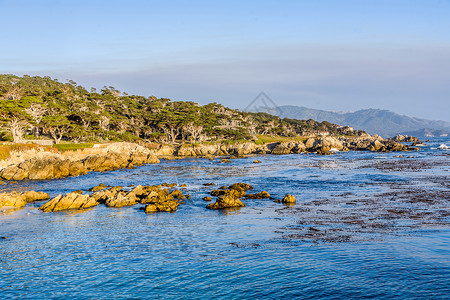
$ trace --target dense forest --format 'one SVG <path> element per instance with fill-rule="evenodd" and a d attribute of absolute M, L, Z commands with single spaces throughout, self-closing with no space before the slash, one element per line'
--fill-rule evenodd
<path fill-rule="evenodd" d="M 24 139 L 53 139 L 55 143 L 69 141 L 74 143 L 87 142 L 130 141 L 147 141 L 171 143 L 253 139 L 258 135 L 266 135 L 290 137 L 324 134 L 361 134 L 348 128 L 324 122 L 319 123 L 313 120 L 304 120 L 284 119 L 264 113 L 248 113 L 228 108 L 216 103 L 212 103 L 202 106 L 194 102 L 174 101 L 163 98 L 129 95 L 118 90 L 111 86 L 105 87 L 99 91 L 93 88 L 89 91 L 73 81 L 62 83 L 48 77 L 30 76 L 0 75 L 0 140 L 10 140 L 18 143 Z"/>

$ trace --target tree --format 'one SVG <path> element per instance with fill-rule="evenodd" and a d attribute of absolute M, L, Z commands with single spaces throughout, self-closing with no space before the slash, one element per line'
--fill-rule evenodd
<path fill-rule="evenodd" d="M 43 118 L 43 121 L 45 125 L 44 132 L 49 133 L 54 140 L 56 144 L 59 144 L 61 140 L 64 135 L 69 133 L 71 129 L 71 125 L 67 118 L 63 116 L 59 115 L 55 115 L 51 116 L 47 116 Z"/>
<path fill-rule="evenodd" d="M 13 84 L 7 91 L 3 97 L 7 100 L 17 100 L 21 98 L 23 94 L 23 90 L 19 85 L 15 84 Z"/>
<path fill-rule="evenodd" d="M 13 138 L 13 142 L 15 143 L 19 143 L 23 141 L 23 137 L 25 130 L 29 125 L 29 123 L 25 120 L 15 116 L 13 116 L 6 124 L 1 127 L 6 131 L 9 131 L 11 135 Z"/>
<path fill-rule="evenodd" d="M 127 119 L 122 119 L 117 122 L 118 132 L 121 134 L 125 133 L 128 129 L 129 128 L 129 124 Z"/>
<path fill-rule="evenodd" d="M 176 141 L 176 137 L 179 135 L 180 131 L 181 128 L 167 124 L 162 126 L 161 127 L 167 138 L 167 142 L 170 142 L 174 144 Z"/>
<path fill-rule="evenodd" d="M 33 102 L 29 107 L 25 109 L 25 112 L 31 116 L 36 125 L 37 125 L 39 125 L 42 120 L 43 117 L 47 111 L 48 110 L 40 105 L 40 104 Z M 34 127 L 33 128 L 33 132 L 37 138 L 38 134 L 39 136 L 39 128 L 36 126 Z"/>
<path fill-rule="evenodd" d="M 48 134 L 49 132 L 51 136 L 54 140 L 56 144 L 59 144 L 61 140 L 64 135 L 70 132 L 70 126 L 66 125 L 59 125 L 55 126 L 49 127 L 47 129 Z"/>
<path fill-rule="evenodd" d="M 100 117 L 99 122 L 99 126 L 102 130 L 107 131 L 109 130 L 110 119 L 106 116 L 105 117 L 104 115 Z"/>
<path fill-rule="evenodd" d="M 198 140 L 201 141 L 201 134 L 203 130 L 203 126 L 197 125 L 192 122 L 188 124 L 184 126 L 183 125 L 183 130 L 187 132 L 190 136 L 191 138 L 191 142 L 194 142 Z"/>

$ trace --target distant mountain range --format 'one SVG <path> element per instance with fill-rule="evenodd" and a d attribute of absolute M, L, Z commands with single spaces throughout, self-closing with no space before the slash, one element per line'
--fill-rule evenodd
<path fill-rule="evenodd" d="M 441 136 L 450 135 L 450 122 L 429 120 L 406 116 L 397 114 L 388 110 L 372 109 L 361 110 L 354 112 L 334 112 L 303 107 L 295 106 L 281 106 L 277 108 L 277 115 L 283 118 L 287 118 L 304 120 L 311 119 L 321 122 L 326 121 L 337 124 L 350 126 L 356 129 L 363 130 L 371 134 L 377 134 L 384 137 L 388 137 L 400 134 L 405 134 L 423 137 L 430 136 Z"/>

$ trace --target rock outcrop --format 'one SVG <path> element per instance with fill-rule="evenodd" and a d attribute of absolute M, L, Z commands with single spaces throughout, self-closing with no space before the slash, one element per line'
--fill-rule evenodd
<path fill-rule="evenodd" d="M 24 207 L 28 203 L 38 201 L 45 200 L 49 199 L 49 194 L 42 192 L 28 191 L 20 193 L 18 192 L 4 193 L 0 193 L 0 208 L 5 207 L 17 207 L 15 208 Z"/>
<path fill-rule="evenodd" d="M 145 206 L 145 209 L 144 209 L 146 213 L 165 212 L 175 212 L 180 204 L 178 201 L 174 200 L 169 200 L 167 201 L 151 203 Z"/>
<path fill-rule="evenodd" d="M 246 205 L 243 203 L 237 198 L 230 195 L 225 195 L 220 197 L 219 197 L 215 203 L 208 204 L 205 208 L 212 209 L 221 209 L 228 208 L 243 207 Z"/>
<path fill-rule="evenodd" d="M 286 194 L 282 200 L 281 201 L 282 203 L 286 203 L 291 204 L 296 202 L 296 200 L 294 196 L 289 194 Z"/>
<path fill-rule="evenodd" d="M 420 142 L 420 141 L 417 137 L 405 135 L 397 135 L 389 139 L 389 140 L 397 142 Z"/>
<path fill-rule="evenodd" d="M 40 207 L 39 209 L 45 212 L 52 212 L 64 210 L 75 209 L 84 209 L 88 208 L 93 207 L 100 203 L 94 198 L 86 194 L 81 194 L 77 192 L 72 192 L 65 195 L 59 195 L 53 198 Z"/>
<path fill-rule="evenodd" d="M 159 159 L 148 149 L 139 145 L 130 143 L 114 143 L 97 153 L 88 155 L 80 159 L 74 158 L 69 155 L 56 154 L 51 152 L 40 152 L 31 158 L 21 162 L 9 165 L 0 171 L 0 178 L 7 180 L 21 180 L 25 179 L 36 180 L 42 180 L 60 178 L 83 175 L 90 171 L 105 171 L 123 168 L 132 168 L 141 164 L 159 163 Z"/>
<path fill-rule="evenodd" d="M 40 180 L 69 177 L 67 176 L 77 176 L 86 174 L 87 170 L 80 161 L 72 161 L 60 155 L 49 152 L 42 152 L 32 158 L 15 165 L 8 166 L 0 171 L 0 178 L 7 180 L 24 180 L 22 179 Z"/>

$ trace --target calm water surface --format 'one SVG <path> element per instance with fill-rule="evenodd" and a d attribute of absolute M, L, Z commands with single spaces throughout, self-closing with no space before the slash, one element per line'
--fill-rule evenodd
<path fill-rule="evenodd" d="M 100 183 L 125 186 L 167 183 L 188 184 L 184 192 L 193 196 L 174 213 L 145 214 L 138 206 L 115 209 L 101 205 L 83 212 L 43 213 L 36 209 L 44 202 L 31 204 L 23 209 L 0 214 L 0 235 L 8 238 L 0 240 L 0 299 L 55 298 L 99 299 L 120 298 L 146 299 L 151 298 L 215 298 L 228 299 L 251 298 L 300 298 L 345 299 L 349 298 L 412 299 L 450 299 L 450 240 L 449 219 L 442 218 L 436 223 L 400 230 L 378 232 L 376 236 L 354 230 L 354 239 L 344 242 L 290 237 L 290 229 L 306 218 L 298 209 L 306 202 L 328 199 L 339 202 L 346 194 L 352 202 L 391 192 L 392 185 L 422 186 L 429 190 L 439 190 L 448 196 L 449 150 L 434 149 L 444 142 L 450 146 L 450 140 L 440 138 L 428 143 L 420 152 L 402 153 L 404 161 L 431 162 L 428 167 L 417 170 L 385 170 L 372 164 L 399 160 L 398 153 L 353 152 L 321 157 L 313 155 L 258 156 L 262 164 L 252 164 L 253 158 L 233 160 L 231 164 L 218 164 L 219 160 L 193 159 L 167 161 L 130 170 L 122 170 L 51 181 L 25 182 L 0 186 L 4 190 L 12 189 L 43 190 L 53 196 L 79 189 L 86 190 Z M 241 182 L 253 184 L 255 192 L 266 190 L 276 199 L 290 193 L 296 196 L 298 204 L 288 207 L 270 200 L 244 200 L 246 207 L 229 211 L 212 211 L 205 208 L 207 203 L 201 199 L 212 189 L 202 185 L 212 181 L 218 186 Z M 440 203 L 439 212 L 450 209 L 447 199 L 435 199 Z M 323 226 L 308 219 L 308 226 Z M 320 211 L 329 209 L 321 204 Z"/>

